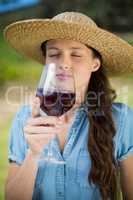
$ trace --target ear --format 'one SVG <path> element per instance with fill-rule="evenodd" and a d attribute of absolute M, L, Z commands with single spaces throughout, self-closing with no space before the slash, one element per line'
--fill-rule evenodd
<path fill-rule="evenodd" d="M 101 65 L 101 61 L 97 58 L 95 58 L 92 66 L 92 72 L 94 72 L 98 70 L 99 69 Z"/>

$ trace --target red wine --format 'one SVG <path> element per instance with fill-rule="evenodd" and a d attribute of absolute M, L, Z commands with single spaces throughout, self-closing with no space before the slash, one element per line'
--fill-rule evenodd
<path fill-rule="evenodd" d="M 54 116 L 60 116 L 66 112 L 71 109 L 75 102 L 75 93 L 69 93 L 55 92 L 45 95 L 43 94 L 43 90 L 42 88 L 38 88 L 37 91 L 36 96 L 40 98 L 41 105 L 40 103 L 40 108 L 49 115 Z"/>

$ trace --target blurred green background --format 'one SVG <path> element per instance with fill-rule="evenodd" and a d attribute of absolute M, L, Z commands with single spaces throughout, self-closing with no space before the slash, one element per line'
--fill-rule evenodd
<path fill-rule="evenodd" d="M 42 70 L 43 66 L 35 62 L 25 58 L 14 51 L 6 42 L 3 37 L 3 28 L 8 24 L 14 21 L 23 19 L 28 18 L 32 18 L 41 17 L 41 18 L 54 16 L 57 13 L 64 11 L 72 11 L 70 10 L 80 11 L 91 16 L 99 25 L 105 28 L 114 32 L 118 35 L 123 38 L 133 46 L 133 12 L 132 14 L 133 0 L 109 0 L 108 3 L 104 0 L 99 1 L 97 0 L 87 1 L 89 0 L 78 0 L 64 1 L 55 0 L 53 4 L 51 0 L 39 1 L 38 0 L 38 4 L 27 7 L 24 7 L 10 11 L 2 13 L 0 9 L 0 200 L 4 200 L 4 185 L 7 174 L 8 163 L 7 159 L 8 143 L 9 132 L 12 120 L 15 113 L 23 103 L 31 103 L 34 92 Z M 133 108 L 133 74 L 126 74 L 122 76 L 109 77 L 113 88 L 116 89 L 118 95 L 116 101 L 123 102 L 127 104 Z M 10 1 L 6 1 L 7 4 Z"/>

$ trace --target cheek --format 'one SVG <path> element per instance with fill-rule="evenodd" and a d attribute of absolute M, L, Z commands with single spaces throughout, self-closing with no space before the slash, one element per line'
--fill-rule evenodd
<path fill-rule="evenodd" d="M 85 88 L 88 84 L 90 79 L 91 73 L 91 71 L 87 68 L 78 68 L 78 70 L 75 70 L 75 74 L 74 72 L 75 76 L 75 83 L 77 87 L 85 86 Z"/>

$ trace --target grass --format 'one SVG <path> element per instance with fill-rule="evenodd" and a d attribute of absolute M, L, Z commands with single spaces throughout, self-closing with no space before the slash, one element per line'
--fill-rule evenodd
<path fill-rule="evenodd" d="M 117 96 L 116 100 L 114 101 L 121 102 L 122 102 L 128 105 L 132 108 L 133 108 L 133 91 L 132 93 L 133 89 L 133 74 L 131 74 L 126 76 L 120 77 L 116 77 L 111 79 L 111 83 L 112 87 L 116 90 Z"/>
<path fill-rule="evenodd" d="M 35 81 L 38 80 L 42 70 L 42 65 L 28 59 L 27 59 L 20 55 L 16 52 L 9 46 L 8 45 L 4 39 L 3 36 L 2 32 L 0 30 L 0 85 L 2 86 L 8 82 L 14 81 L 18 81 L 22 83 L 27 83 L 32 82 L 33 84 L 37 82 Z"/>
<path fill-rule="evenodd" d="M 4 189 L 5 181 L 7 174 L 8 162 L 7 158 L 8 152 L 7 148 L 8 144 L 8 137 L 9 129 L 11 122 L 11 116 L 7 118 L 5 122 L 3 119 L 3 123 L 2 120 L 0 120 L 0 146 L 1 150 L 0 151 L 0 200 L 4 200 Z M 1 121 L 2 123 L 1 125 Z"/>

